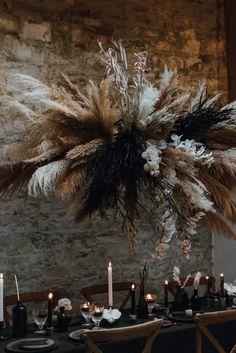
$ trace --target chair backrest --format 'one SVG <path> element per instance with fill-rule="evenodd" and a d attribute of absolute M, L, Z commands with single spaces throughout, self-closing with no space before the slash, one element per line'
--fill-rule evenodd
<path fill-rule="evenodd" d="M 95 301 L 94 300 L 93 294 L 94 295 L 105 293 L 109 292 L 108 291 L 108 285 L 107 283 L 105 284 L 97 284 L 87 287 L 82 288 L 80 292 L 80 294 L 84 297 L 86 301 L 91 302 Z M 113 282 L 113 290 L 114 292 L 125 291 L 127 292 L 123 301 L 119 309 L 122 310 L 128 302 L 130 294 L 130 289 L 133 282 Z"/>
<path fill-rule="evenodd" d="M 162 324 L 163 320 L 159 319 L 154 319 L 153 321 L 129 327 L 125 327 L 121 328 L 93 330 L 85 331 L 81 336 L 81 338 L 84 342 L 86 346 L 86 352 L 93 353 L 102 353 L 101 349 L 95 343 L 104 342 L 115 342 L 133 339 L 140 337 L 147 337 L 147 341 L 142 353 L 151 353 L 152 346 L 153 342 L 157 335 L 159 331 Z"/>
<path fill-rule="evenodd" d="M 33 302 L 41 302 L 45 301 L 45 303 L 48 299 L 48 294 L 49 294 L 51 290 L 43 290 L 45 291 L 35 292 L 21 293 L 20 295 L 20 299 L 22 303 Z M 12 317 L 8 310 L 7 309 L 8 306 L 15 305 L 17 301 L 17 296 L 15 295 L 12 295 L 4 297 L 4 319 L 5 325 L 6 327 L 10 327 L 12 322 Z M 53 302 L 57 304 L 58 299 L 60 299 L 60 294 L 57 292 L 53 292 Z"/>
<path fill-rule="evenodd" d="M 168 282 L 168 289 L 174 297 L 176 295 L 177 291 L 178 283 L 174 280 L 172 280 Z M 214 277 L 213 276 L 209 276 L 209 285 L 211 293 L 216 291 L 215 283 L 216 281 Z M 191 276 L 187 281 L 185 287 L 193 286 L 194 280 L 193 276 L 192 278 Z M 204 276 L 200 278 L 199 284 L 202 285 L 206 285 L 207 283 L 206 276 L 205 278 Z M 183 283 L 185 281 L 184 279 L 180 281 Z M 207 292 L 207 289 L 206 290 Z"/>
<path fill-rule="evenodd" d="M 236 310 L 225 310 L 227 311 L 218 312 L 214 312 L 202 314 L 197 314 L 195 318 L 196 328 L 196 338 L 195 353 L 202 353 L 202 334 L 204 334 L 213 345 L 219 353 L 226 353 L 226 352 L 216 338 L 209 330 L 207 327 L 208 325 L 219 324 L 226 322 L 232 321 L 236 321 Z M 233 349 L 229 353 L 234 353 L 236 350 L 236 344 Z M 236 342 L 236 337 L 235 339 L 235 344 Z"/>

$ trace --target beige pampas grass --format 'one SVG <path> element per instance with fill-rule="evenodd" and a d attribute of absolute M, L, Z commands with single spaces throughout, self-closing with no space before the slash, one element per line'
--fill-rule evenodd
<path fill-rule="evenodd" d="M 216 234 L 220 234 L 225 236 L 231 239 L 236 239 L 236 235 L 235 234 L 226 223 L 220 215 L 212 212 L 208 212 L 201 220 L 201 224 L 208 228 L 208 229 L 212 231 Z"/>

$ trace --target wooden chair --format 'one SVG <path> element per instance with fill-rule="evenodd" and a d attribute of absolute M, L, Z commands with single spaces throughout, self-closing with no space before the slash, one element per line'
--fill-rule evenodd
<path fill-rule="evenodd" d="M 168 289 L 173 296 L 175 297 L 175 296 L 177 292 L 178 283 L 174 280 L 172 280 L 168 282 Z M 216 282 L 215 278 L 213 276 L 209 276 L 210 290 L 210 291 L 214 293 L 216 290 L 215 282 Z M 193 286 L 194 278 L 192 277 L 190 277 L 187 282 L 185 286 L 188 287 Z M 206 276 L 205 278 L 204 276 L 200 278 L 200 280 L 199 284 L 202 285 L 206 285 Z M 184 279 L 180 281 L 183 283 L 184 283 Z M 207 292 L 207 289 L 206 290 Z"/>
<path fill-rule="evenodd" d="M 21 293 L 20 295 L 20 299 L 22 303 L 33 302 L 43 302 L 48 300 L 48 294 L 49 294 L 51 290 L 44 290 L 46 291 L 35 292 Z M 12 317 L 8 310 L 7 309 L 8 306 L 15 305 L 17 302 L 17 296 L 15 295 L 12 295 L 4 297 L 4 319 L 5 325 L 6 327 L 10 327 L 12 322 Z M 53 292 L 53 302 L 56 303 L 60 298 L 60 294 L 57 292 Z"/>
<path fill-rule="evenodd" d="M 196 340 L 195 353 L 202 353 L 202 334 L 204 334 L 213 345 L 219 353 L 226 353 L 226 352 L 215 337 L 209 330 L 207 327 L 209 325 L 220 324 L 225 322 L 234 321 L 236 320 L 236 310 L 228 310 L 226 311 L 218 312 L 214 312 L 202 314 L 197 314 L 195 318 L 196 328 Z M 236 345 L 235 345 L 230 352 L 231 353 L 232 353 L 236 352 Z M 236 335 L 235 337 L 235 343 L 236 341 Z"/>
<path fill-rule="evenodd" d="M 155 319 L 152 321 L 130 327 L 117 328 L 104 330 L 105 329 L 85 331 L 81 336 L 81 337 L 85 344 L 86 348 L 86 353 L 102 353 L 101 349 L 95 343 L 104 342 L 115 342 L 128 340 L 133 339 L 140 337 L 147 337 L 146 345 L 142 351 L 142 353 L 151 353 L 152 345 L 159 331 L 162 324 L 163 320 L 159 319 Z"/>
<path fill-rule="evenodd" d="M 96 284 L 91 286 L 82 288 L 80 292 L 80 294 L 84 297 L 86 301 L 91 302 L 95 301 L 94 300 L 93 295 L 101 294 L 103 293 L 107 293 L 108 291 L 108 284 Z M 133 282 L 114 282 L 113 285 L 113 290 L 114 292 L 125 291 L 127 292 L 125 297 L 121 304 L 119 309 L 122 310 L 126 305 L 129 299 L 130 295 L 130 289 Z"/>

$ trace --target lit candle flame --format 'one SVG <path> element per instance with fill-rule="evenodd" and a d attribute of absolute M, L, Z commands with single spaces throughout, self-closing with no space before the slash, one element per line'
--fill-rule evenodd
<path fill-rule="evenodd" d="M 112 267 L 112 264 L 110 260 L 108 266 L 108 267 Z"/>
<path fill-rule="evenodd" d="M 206 276 L 206 280 L 209 280 L 209 276 Z"/>
<path fill-rule="evenodd" d="M 53 297 L 53 293 L 49 293 L 48 298 L 48 299 L 52 299 Z"/>
<path fill-rule="evenodd" d="M 99 307 L 95 306 L 95 313 L 100 313 L 101 311 Z"/>
<path fill-rule="evenodd" d="M 132 284 L 131 287 L 132 290 L 136 289 L 135 288 L 135 284 Z"/>
<path fill-rule="evenodd" d="M 0 273 L 0 279 L 3 279 L 3 273 Z"/>
<path fill-rule="evenodd" d="M 165 280 L 164 284 L 165 282 L 165 285 L 168 285 L 168 280 Z"/>
<path fill-rule="evenodd" d="M 221 272 L 220 277 L 223 278 L 224 276 L 223 272 L 222 274 Z"/>
<path fill-rule="evenodd" d="M 146 297 L 147 301 L 148 300 L 152 299 L 152 295 L 151 294 L 147 294 Z"/>

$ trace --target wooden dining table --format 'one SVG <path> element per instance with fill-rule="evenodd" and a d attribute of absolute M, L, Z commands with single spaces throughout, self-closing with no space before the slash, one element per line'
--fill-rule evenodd
<path fill-rule="evenodd" d="M 162 328 L 154 342 L 152 352 L 159 353 L 194 353 L 195 348 L 195 326 L 194 322 L 178 322 L 170 326 Z M 68 332 L 60 333 L 55 330 L 52 339 L 57 341 L 59 346 L 51 352 L 60 353 L 85 353 L 85 347 L 83 342 L 73 340 L 69 337 L 69 333 L 82 328 L 81 323 L 81 318 L 74 318 L 68 328 Z M 104 343 L 100 345 L 101 349 L 104 353 L 137 353 L 141 352 L 146 338 L 139 338 L 134 340 L 128 340 L 116 343 Z M 229 351 L 236 342 L 236 322 L 231 322 L 213 327 L 212 329 L 219 339 L 225 349 Z M 117 327 L 140 324 L 145 321 L 140 319 L 133 323 L 129 322 L 128 315 L 123 315 Z M 203 353 L 215 353 L 216 351 L 212 345 L 203 338 Z M 6 351 L 6 347 L 10 341 L 11 342 L 18 339 L 10 337 L 7 341 L 0 341 L 0 352 L 2 353 Z M 28 337 L 39 337 L 39 335 L 34 334 L 35 328 L 33 325 L 29 325 Z M 11 335 L 11 329 L 4 329 L 2 334 Z M 26 352 L 30 352 L 22 350 L 22 353 Z"/>

